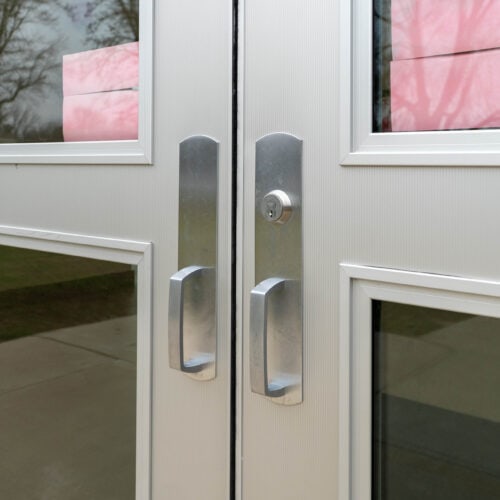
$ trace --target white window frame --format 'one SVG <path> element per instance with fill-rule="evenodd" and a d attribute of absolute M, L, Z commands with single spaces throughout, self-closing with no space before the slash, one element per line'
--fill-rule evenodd
<path fill-rule="evenodd" d="M 372 371 L 372 300 L 379 300 L 492 317 L 500 318 L 500 283 L 487 281 L 354 265 L 340 264 L 340 318 L 339 363 L 339 500 L 371 500 L 371 473 Z"/>
<path fill-rule="evenodd" d="M 0 164 L 25 164 L 143 164 L 151 164 L 153 160 L 152 156 L 153 92 L 153 40 L 154 0 L 139 0 L 139 99 L 138 140 L 110 141 L 96 141 L 47 143 L 16 143 L 0 144 Z"/>
<path fill-rule="evenodd" d="M 152 373 L 152 243 L 135 241 L 114 239 L 6 226 L 0 226 L 0 245 L 102 260 L 132 265 L 136 266 L 137 272 L 136 292 L 137 296 L 137 368 L 136 413 L 136 500 L 151 500 L 151 441 Z"/>
<path fill-rule="evenodd" d="M 340 3 L 340 74 L 340 99 L 339 103 L 342 128 L 339 133 L 342 151 L 341 164 L 345 166 L 368 165 L 377 166 L 390 165 L 413 166 L 500 166 L 500 129 L 476 130 L 383 133 L 372 133 L 372 33 L 373 5 L 372 0 L 350 0 Z"/>

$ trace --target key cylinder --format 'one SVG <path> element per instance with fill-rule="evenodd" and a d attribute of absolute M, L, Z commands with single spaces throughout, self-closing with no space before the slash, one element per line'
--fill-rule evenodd
<path fill-rule="evenodd" d="M 263 197 L 261 204 L 261 212 L 264 218 L 269 222 L 281 224 L 287 222 L 292 214 L 293 210 L 292 202 L 288 194 L 280 190 L 272 190 Z"/>

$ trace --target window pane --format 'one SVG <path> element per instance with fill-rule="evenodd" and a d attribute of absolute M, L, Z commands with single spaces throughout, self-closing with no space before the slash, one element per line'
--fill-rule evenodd
<path fill-rule="evenodd" d="M 0 143 L 120 140 L 137 140 L 138 119 L 138 0 L 3 0 L 0 14 Z"/>
<path fill-rule="evenodd" d="M 500 32 L 497 28 L 500 17 L 500 3 L 496 0 L 458 0 L 454 1 L 434 0 L 373 0 L 374 12 L 374 43 L 373 128 L 374 132 L 476 129 L 500 127 L 500 89 L 498 85 L 497 70 L 500 60 Z"/>
<path fill-rule="evenodd" d="M 135 271 L 128 265 L 0 246 L 0 498 L 15 500 L 49 499 L 54 500 L 131 500 L 135 498 L 136 380 L 136 306 Z"/>
<path fill-rule="evenodd" d="M 373 496 L 373 500 L 500 500 L 500 320 L 491 318 L 385 302 L 373 302 L 373 309 Z"/>

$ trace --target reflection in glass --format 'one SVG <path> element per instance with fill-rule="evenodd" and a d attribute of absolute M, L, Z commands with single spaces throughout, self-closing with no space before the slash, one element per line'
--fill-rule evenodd
<path fill-rule="evenodd" d="M 498 84 L 497 69 L 500 62 L 500 32 L 497 28 L 500 17 L 500 2 L 496 0 L 458 0 L 454 2 L 430 0 L 373 0 L 374 23 L 373 28 L 373 128 L 374 132 L 476 129 L 500 127 L 500 88 Z"/>
<path fill-rule="evenodd" d="M 63 58 L 71 54 L 79 54 L 96 49 L 111 47 L 118 47 L 138 41 L 139 17 L 139 0 L 2 0 L 0 11 L 0 70 L 2 74 L 0 88 L 0 142 L 6 143 L 27 142 L 53 142 L 90 140 L 131 139 L 137 138 L 137 80 L 132 86 L 128 80 L 115 82 L 115 86 L 111 89 L 99 84 L 91 91 L 97 95 L 96 102 L 89 102 L 89 93 L 82 89 L 76 94 L 63 93 Z M 128 71 L 114 59 L 112 53 L 107 62 L 101 57 L 101 67 L 110 67 L 116 75 Z M 82 132 L 79 136 L 74 130 L 78 116 L 87 118 L 81 125 Z M 69 115 L 70 129 L 67 140 L 64 131 L 63 115 Z M 115 94 L 121 94 L 103 102 L 99 93 L 111 91 Z M 135 64 L 135 71 L 138 75 L 138 54 L 134 54 L 127 64 Z M 77 95 L 86 96 L 86 102 L 80 103 L 77 98 L 66 100 Z M 90 65 L 82 66 L 82 71 L 89 71 Z M 88 129 L 96 129 L 93 135 Z M 125 122 L 125 133 L 121 128 Z M 94 65 L 94 72 L 100 69 Z"/>
<path fill-rule="evenodd" d="M 372 495 L 375 500 L 500 500 L 500 320 L 491 318 L 385 302 L 373 301 L 373 431 L 372 454 L 373 460 Z"/>
<path fill-rule="evenodd" d="M 374 0 L 373 9 L 374 15 L 373 28 L 374 32 L 373 55 L 374 78 L 373 79 L 373 130 L 376 132 L 387 132 L 391 131 L 390 97 L 390 77 L 389 66 L 392 58 L 391 35 L 390 24 L 391 20 L 390 13 L 390 1 L 384 0 Z"/>
<path fill-rule="evenodd" d="M 135 271 L 128 265 L 0 246 L 0 498 L 12 500 L 89 500 L 131 500 L 135 498 L 136 380 L 136 306 Z"/>

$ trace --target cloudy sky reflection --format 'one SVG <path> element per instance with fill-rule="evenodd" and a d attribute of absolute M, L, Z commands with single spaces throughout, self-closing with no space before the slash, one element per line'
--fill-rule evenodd
<path fill-rule="evenodd" d="M 138 0 L 3 0 L 0 12 L 0 26 L 6 26 L 0 33 L 0 71 L 2 75 L 0 82 L 0 142 L 6 143 L 23 142 L 62 142 L 62 55 L 108 46 L 136 41 L 138 37 Z"/>

